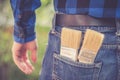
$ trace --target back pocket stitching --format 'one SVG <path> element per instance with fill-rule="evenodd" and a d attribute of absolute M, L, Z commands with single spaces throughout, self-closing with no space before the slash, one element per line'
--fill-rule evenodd
<path fill-rule="evenodd" d="M 101 68 L 102 62 L 95 63 L 91 64 L 87 64 L 78 62 L 75 62 L 63 56 L 59 56 L 61 55 L 55 53 L 53 56 L 55 56 L 53 57 L 63 62 L 73 66 L 80 67 L 88 68 L 92 68 L 96 67 L 97 68 Z"/>
<path fill-rule="evenodd" d="M 65 63 L 75 67 L 88 68 L 93 68 L 94 72 L 93 71 L 93 76 L 92 80 L 99 80 L 99 76 L 102 65 L 102 62 L 91 64 L 87 64 L 76 62 L 73 61 L 62 56 L 60 56 L 60 55 L 55 53 L 53 56 L 54 57 L 53 60 L 54 60 L 53 63 L 54 61 L 53 66 L 54 70 L 53 68 L 53 74 L 58 77 L 56 78 L 59 80 L 63 80 L 59 78 L 55 72 L 56 72 L 55 65 L 57 65 L 58 64 L 56 60 L 59 60 Z M 68 60 L 69 60 L 69 61 L 68 62 Z M 71 64 L 71 62 L 72 62 L 72 63 Z"/>

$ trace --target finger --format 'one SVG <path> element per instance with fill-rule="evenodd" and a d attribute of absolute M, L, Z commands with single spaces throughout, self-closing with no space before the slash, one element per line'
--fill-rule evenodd
<path fill-rule="evenodd" d="M 17 65 L 20 70 L 26 74 L 27 74 L 31 73 L 31 69 L 30 71 L 24 62 L 21 63 L 18 63 Z"/>
<path fill-rule="evenodd" d="M 32 71 L 33 73 L 34 68 L 30 62 L 30 59 L 29 61 L 27 50 L 21 49 L 25 51 L 22 51 L 23 55 L 22 56 L 24 64 L 28 67 L 27 70 L 28 70 L 28 74 L 30 74 Z M 31 72 L 29 72 L 29 71 L 30 71 Z"/>
<path fill-rule="evenodd" d="M 30 69 L 29 68 L 25 63 L 23 60 L 18 59 L 14 59 L 14 61 L 17 66 L 20 70 L 26 74 L 28 74 L 32 73 L 32 70 Z"/>
<path fill-rule="evenodd" d="M 35 64 L 37 60 L 37 49 L 35 49 L 31 51 L 31 59 Z"/>
<path fill-rule="evenodd" d="M 34 61 L 34 64 L 37 60 L 37 45 L 36 40 L 33 40 L 33 41 L 26 43 L 26 47 L 29 51 L 30 49 L 31 55 L 31 59 L 33 63 Z"/>
<path fill-rule="evenodd" d="M 23 56 L 22 54 L 23 58 L 23 60 L 26 65 L 32 70 L 34 70 L 34 68 L 31 63 L 28 57 L 28 54 L 26 52 Z"/>
<path fill-rule="evenodd" d="M 25 63 L 33 72 L 34 68 L 31 63 L 30 60 L 26 60 Z"/>

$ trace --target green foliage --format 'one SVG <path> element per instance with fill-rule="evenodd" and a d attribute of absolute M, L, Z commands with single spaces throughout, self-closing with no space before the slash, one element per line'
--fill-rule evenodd
<path fill-rule="evenodd" d="M 54 12 L 53 4 L 52 0 L 41 0 L 42 4 L 41 7 L 36 10 L 37 15 L 36 16 L 37 18 L 36 25 L 41 26 L 50 26 L 52 24 L 52 20 Z"/>
<path fill-rule="evenodd" d="M 9 25 L 12 24 L 13 20 L 12 15 L 12 11 L 10 6 L 10 2 L 9 4 L 10 0 L 0 0 L 0 26 L 4 26 L 4 27 Z"/>

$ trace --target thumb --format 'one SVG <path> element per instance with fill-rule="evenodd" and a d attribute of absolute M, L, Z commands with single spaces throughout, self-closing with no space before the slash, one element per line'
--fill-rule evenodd
<path fill-rule="evenodd" d="M 37 49 L 35 49 L 31 51 L 31 59 L 35 64 L 37 60 Z"/>
<path fill-rule="evenodd" d="M 31 60 L 35 63 L 37 59 L 37 44 L 35 40 L 32 41 L 27 43 L 26 42 L 26 47 L 31 53 Z"/>

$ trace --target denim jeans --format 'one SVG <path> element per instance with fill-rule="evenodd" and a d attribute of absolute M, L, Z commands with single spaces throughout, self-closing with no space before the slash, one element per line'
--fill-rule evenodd
<path fill-rule="evenodd" d="M 40 79 L 38 80 L 120 80 L 120 45 L 120 37 L 115 34 L 117 30 L 116 26 L 83 26 L 75 27 L 77 26 L 67 27 L 69 28 L 79 30 L 83 32 L 83 36 L 86 30 L 86 29 L 90 29 L 95 30 L 104 34 L 105 36 L 103 43 L 97 55 L 93 64 L 87 64 L 79 62 L 75 62 L 70 59 L 67 58 L 60 55 L 60 44 L 61 40 L 60 39 L 62 26 L 53 26 L 49 34 L 49 37 L 48 46 L 43 60 L 41 73 L 40 75 Z"/>

